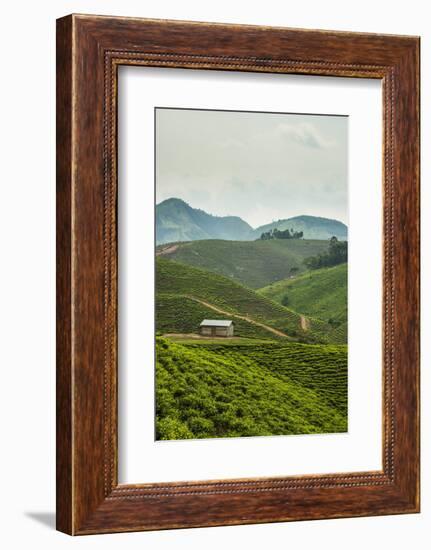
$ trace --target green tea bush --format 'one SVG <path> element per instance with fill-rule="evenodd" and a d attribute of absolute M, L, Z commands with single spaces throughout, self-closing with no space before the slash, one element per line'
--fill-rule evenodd
<path fill-rule="evenodd" d="M 347 431 L 347 346 L 286 343 L 278 342 L 240 345 L 226 345 L 221 342 L 212 344 L 178 344 L 159 337 L 156 342 L 156 439 L 176 439 L 273 435 L 285 435 L 307 433 L 327 433 Z"/>

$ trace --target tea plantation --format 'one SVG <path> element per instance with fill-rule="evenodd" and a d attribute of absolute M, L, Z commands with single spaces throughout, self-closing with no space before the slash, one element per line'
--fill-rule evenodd
<path fill-rule="evenodd" d="M 156 320 L 157 331 L 162 333 L 173 332 L 187 333 L 196 331 L 202 318 L 225 318 L 230 314 L 237 325 L 241 335 L 251 335 L 250 331 L 255 332 L 254 337 L 275 337 L 257 326 L 250 328 L 250 324 L 233 316 L 238 315 L 263 324 L 278 330 L 292 338 L 310 342 L 332 342 L 332 327 L 321 321 L 310 319 L 308 330 L 301 329 L 301 318 L 299 314 L 226 277 L 201 269 L 158 257 L 156 263 L 156 281 L 157 297 Z M 225 314 L 218 314 L 203 304 L 196 303 L 193 299 L 197 299 L 222 310 Z"/>
<path fill-rule="evenodd" d="M 171 333 L 181 333 L 183 334 L 196 333 L 200 323 L 204 318 L 219 319 L 223 319 L 224 317 L 213 310 L 194 300 L 186 296 L 167 294 L 157 294 L 156 303 L 156 322 L 157 332 L 164 334 Z M 241 319 L 233 318 L 235 325 L 235 335 L 240 337 L 251 338 L 277 338 L 274 334 L 256 325 Z"/>
<path fill-rule="evenodd" d="M 294 273 L 300 273 L 306 270 L 304 259 L 327 251 L 329 245 L 328 241 L 298 239 L 280 240 L 232 241 L 215 239 L 213 240 L 200 240 L 176 244 L 168 248 L 172 251 L 165 258 L 213 272 L 230 278 L 248 287 L 255 289 L 268 285 L 272 282 L 287 278 Z"/>
<path fill-rule="evenodd" d="M 257 291 L 262 295 L 288 307 L 295 311 L 339 326 L 347 321 L 347 263 L 333 267 L 311 270 L 304 274 L 294 278 L 276 282 Z"/>
<path fill-rule="evenodd" d="M 229 345 L 214 343 L 179 344 L 158 336 L 156 342 L 156 439 L 179 439 L 327 433 L 345 432 L 347 428 L 347 346 L 309 345 L 276 341 L 266 343 Z"/>

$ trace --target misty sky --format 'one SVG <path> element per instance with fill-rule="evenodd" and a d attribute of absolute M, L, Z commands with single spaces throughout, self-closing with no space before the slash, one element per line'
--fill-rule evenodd
<path fill-rule="evenodd" d="M 172 197 L 181 198 L 194 207 L 215 215 L 238 215 L 254 227 L 277 220 L 303 214 L 333 218 L 347 223 L 347 117 L 258 113 L 188 110 L 164 109 L 157 108 L 156 113 L 156 203 Z"/>

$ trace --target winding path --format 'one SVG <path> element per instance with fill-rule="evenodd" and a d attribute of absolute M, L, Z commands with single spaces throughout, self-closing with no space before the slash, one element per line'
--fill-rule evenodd
<path fill-rule="evenodd" d="M 300 315 L 300 322 L 302 330 L 307 331 L 309 330 L 309 325 L 310 323 L 308 318 L 302 315 Z"/>
<path fill-rule="evenodd" d="M 260 327 L 278 336 L 291 339 L 291 337 L 279 330 L 254 320 L 248 317 L 226 311 L 210 303 L 190 295 L 186 295 L 184 296 L 207 307 L 221 314 L 226 315 L 230 317 L 234 317 L 245 321 Z"/>
<path fill-rule="evenodd" d="M 163 248 L 162 248 L 157 251 L 156 252 L 156 256 L 161 256 L 170 254 L 176 251 L 179 247 L 179 245 L 170 245 L 170 246 Z"/>

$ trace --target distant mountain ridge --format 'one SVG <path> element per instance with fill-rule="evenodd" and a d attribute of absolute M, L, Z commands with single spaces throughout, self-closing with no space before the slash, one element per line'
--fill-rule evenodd
<path fill-rule="evenodd" d="M 157 244 L 161 244 L 169 242 L 190 241 L 208 239 L 241 240 L 252 240 L 253 228 L 239 217 L 233 216 L 228 216 L 220 217 L 209 214 L 202 210 L 193 208 L 184 201 L 177 198 L 171 198 L 162 202 L 156 206 L 156 240 Z"/>
<path fill-rule="evenodd" d="M 212 239 L 217 239 L 239 241 L 246 241 L 258 239 L 263 232 L 276 228 L 281 230 L 290 229 L 297 231 L 303 231 L 305 239 L 326 240 L 334 236 L 341 240 L 347 240 L 347 226 L 341 222 L 325 218 L 304 215 L 269 223 L 254 229 L 246 222 L 237 216 L 214 216 L 202 210 L 193 208 L 180 198 L 170 198 L 156 205 L 156 244 Z"/>
<path fill-rule="evenodd" d="M 262 233 L 276 228 L 279 230 L 293 229 L 294 232 L 304 231 L 304 238 L 309 239 L 328 240 L 334 235 L 340 240 L 347 240 L 347 226 L 343 223 L 336 220 L 320 217 L 304 215 L 294 217 L 273 222 L 259 227 L 254 230 L 254 239 L 259 238 Z"/>

